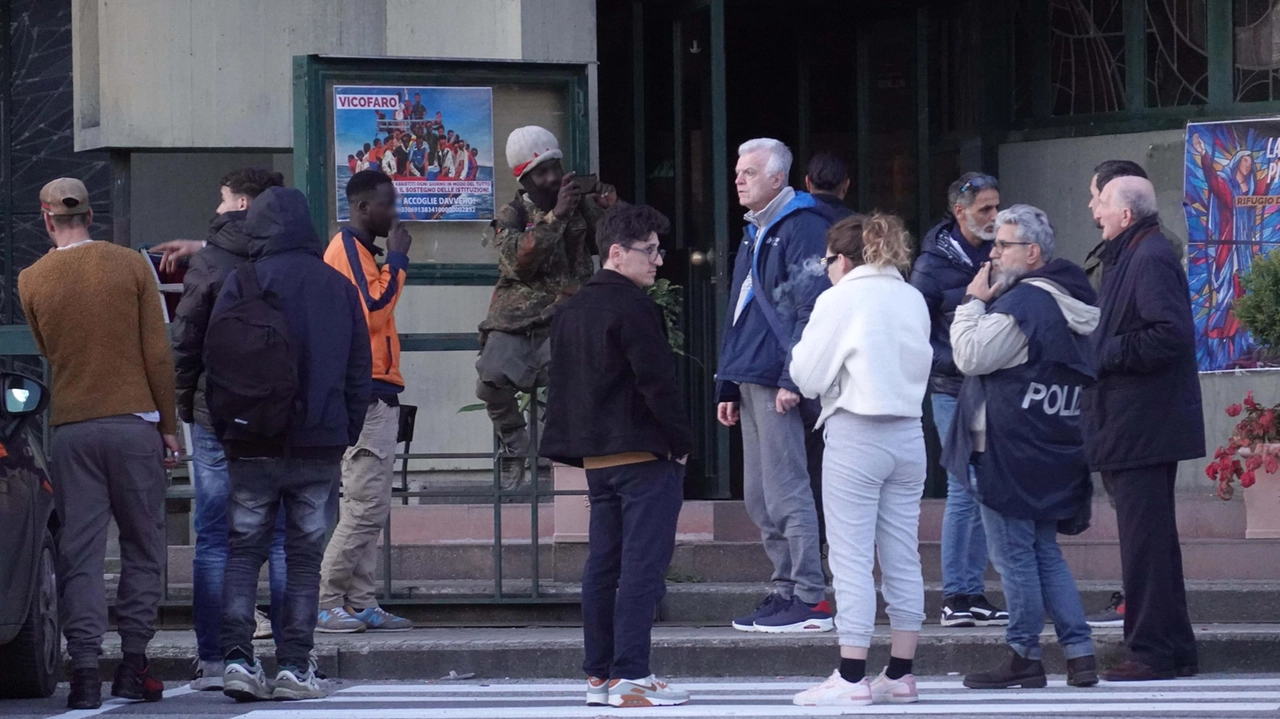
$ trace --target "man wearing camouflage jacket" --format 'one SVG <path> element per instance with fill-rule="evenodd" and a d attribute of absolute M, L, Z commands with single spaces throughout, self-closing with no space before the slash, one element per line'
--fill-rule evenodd
<path fill-rule="evenodd" d="M 563 155 L 554 136 L 543 127 L 527 126 L 514 130 L 507 140 L 507 159 L 522 188 L 513 201 L 498 210 L 494 221 L 495 239 L 499 255 L 499 278 L 494 290 L 487 318 L 480 325 L 482 351 L 476 365 L 478 376 L 476 394 L 484 403 L 501 441 L 501 472 L 503 489 L 517 489 L 523 484 L 530 441 L 516 392 L 529 392 L 547 384 L 550 352 L 548 342 L 551 313 L 556 303 L 569 296 L 594 275 L 595 226 L 602 213 L 616 201 L 616 191 L 606 184 L 586 195 L 561 165 Z"/>

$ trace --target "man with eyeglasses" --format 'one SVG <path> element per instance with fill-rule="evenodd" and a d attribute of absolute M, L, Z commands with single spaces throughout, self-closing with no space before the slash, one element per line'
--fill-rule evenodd
<path fill-rule="evenodd" d="M 1080 266 L 1054 256 L 1055 234 L 1043 210 L 1018 204 L 996 215 L 998 230 L 988 263 L 983 264 L 968 287 L 949 331 L 955 365 L 965 376 L 950 434 L 945 437 L 944 463 L 953 476 L 973 472 L 973 495 L 978 501 L 991 557 L 1001 576 L 1010 614 L 1005 637 L 1010 651 L 997 667 L 965 676 L 965 687 L 982 689 L 1046 687 L 1040 640 L 1047 611 L 1067 660 L 1068 685 L 1084 687 L 1098 683 L 1093 643 L 1077 587 L 1057 543 L 1056 534 L 1082 532 L 1093 490 L 1084 451 L 1080 414 L 1081 395 L 1094 376 L 1089 336 L 1100 322 L 1096 296 Z"/>
<path fill-rule="evenodd" d="M 655 609 L 665 590 L 665 575 L 674 550 L 676 527 L 682 503 L 685 459 L 692 446 L 692 431 L 676 374 L 675 357 L 667 338 L 663 313 L 645 290 L 654 283 L 665 253 L 659 246 L 659 235 L 669 231 L 668 220 L 652 207 L 619 204 L 598 225 L 602 267 L 575 296 L 558 306 L 551 328 L 551 357 L 545 432 L 540 450 L 544 456 L 586 469 L 591 512 L 588 559 L 583 573 L 582 596 L 587 704 L 636 707 L 683 704 L 690 696 L 658 680 L 649 668 L 650 638 Z"/>
<path fill-rule="evenodd" d="M 732 626 L 741 631 L 774 633 L 831 631 L 834 627 L 832 609 L 825 599 L 826 583 L 822 567 L 817 516 L 806 458 L 806 425 L 812 427 L 821 409 L 815 400 L 801 401 L 800 391 L 789 375 L 790 351 L 800 339 L 818 295 L 831 285 L 820 262 L 826 251 L 826 232 L 831 223 L 823 204 L 807 193 L 794 191 L 787 183 L 793 154 L 777 139 L 759 138 L 740 145 L 735 181 L 739 202 L 750 211 L 735 263 L 717 373 L 718 419 L 724 426 L 742 425 L 744 502 L 749 515 L 760 530 L 765 550 L 773 565 L 772 589 L 752 613 L 733 619 Z"/>
<path fill-rule="evenodd" d="M 924 296 L 931 315 L 931 343 L 935 356 L 929 382 L 934 424 L 944 447 L 955 413 L 963 377 L 954 360 L 950 336 L 952 320 L 968 286 L 991 253 L 1000 201 L 998 179 L 979 172 L 968 172 L 952 183 L 947 194 L 952 215 L 929 231 L 922 242 L 922 250 L 911 273 L 910 281 Z M 963 477 L 949 472 L 941 541 L 941 556 L 944 598 L 941 619 L 942 626 L 959 627 L 1003 625 L 1009 622 L 1008 613 L 992 605 L 985 597 L 984 575 L 989 559 L 979 508 Z"/>

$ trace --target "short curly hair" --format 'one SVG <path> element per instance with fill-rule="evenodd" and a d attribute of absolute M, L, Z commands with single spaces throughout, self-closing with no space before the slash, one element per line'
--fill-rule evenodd
<path fill-rule="evenodd" d="M 598 224 L 596 236 L 601 259 L 607 258 L 611 247 L 617 245 L 630 248 L 634 243 L 646 241 L 651 233 L 663 235 L 670 231 L 670 222 L 663 214 L 654 208 L 646 205 L 634 205 L 618 201 L 604 216 Z"/>
<path fill-rule="evenodd" d="M 234 194 L 241 195 L 254 199 L 265 190 L 271 187 L 284 187 L 284 179 L 281 173 L 258 168 L 244 168 L 230 172 L 223 177 L 221 185 L 227 187 Z"/>

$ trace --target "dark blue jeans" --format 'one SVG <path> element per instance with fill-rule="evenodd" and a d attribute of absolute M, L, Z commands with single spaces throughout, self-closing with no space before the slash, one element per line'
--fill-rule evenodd
<path fill-rule="evenodd" d="M 340 460 L 311 460 L 276 458 L 230 459 L 228 463 L 230 487 L 227 515 L 229 526 L 229 553 L 223 587 L 222 648 L 225 656 L 235 650 L 251 657 L 257 582 L 263 563 L 267 561 L 279 512 L 284 512 L 286 530 L 285 547 L 287 576 L 279 623 L 274 632 L 279 667 L 308 667 L 318 609 L 319 576 L 325 532 L 333 520 L 331 511 L 341 472 Z"/>
<path fill-rule="evenodd" d="M 193 616 L 199 658 L 204 661 L 221 661 L 223 657 L 221 642 L 221 629 L 223 582 L 229 549 L 228 544 L 227 504 L 229 492 L 227 461 L 221 444 L 212 432 L 197 424 L 192 425 L 194 510 L 193 522 L 196 535 L 193 564 Z M 271 598 L 271 619 L 274 631 L 279 625 L 279 611 L 284 595 L 286 577 L 284 543 L 284 514 L 280 513 L 269 559 L 269 582 Z"/>
<path fill-rule="evenodd" d="M 684 466 L 668 459 L 586 471 L 590 501 L 589 552 L 583 574 L 582 601 L 584 623 L 585 671 L 589 676 L 617 679 L 639 679 L 649 676 L 650 642 L 655 609 L 665 593 L 665 575 L 673 555 L 677 522 L 683 501 Z"/>

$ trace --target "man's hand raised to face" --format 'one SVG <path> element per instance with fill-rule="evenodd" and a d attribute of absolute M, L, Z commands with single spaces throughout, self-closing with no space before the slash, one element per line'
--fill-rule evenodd
<path fill-rule="evenodd" d="M 389 252 L 396 252 L 404 254 L 408 253 L 412 242 L 412 238 L 405 227 L 396 217 L 392 222 L 391 228 L 388 235 L 387 247 Z"/>
<path fill-rule="evenodd" d="M 1000 282 L 993 285 L 990 282 L 992 268 L 991 263 L 987 262 L 983 264 L 969 285 L 966 291 L 968 295 L 985 303 L 989 303 L 996 295 L 1001 288 Z"/>
<path fill-rule="evenodd" d="M 581 194 L 577 186 L 571 181 L 576 174 L 571 172 L 565 174 L 562 179 L 556 205 L 553 209 L 553 214 L 558 218 L 565 217 L 577 209 Z"/>

